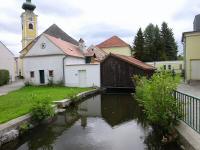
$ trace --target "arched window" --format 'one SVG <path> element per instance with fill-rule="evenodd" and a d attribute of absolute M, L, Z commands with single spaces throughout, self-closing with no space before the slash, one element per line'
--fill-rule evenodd
<path fill-rule="evenodd" d="M 33 24 L 31 23 L 29 23 L 29 29 L 33 29 Z"/>

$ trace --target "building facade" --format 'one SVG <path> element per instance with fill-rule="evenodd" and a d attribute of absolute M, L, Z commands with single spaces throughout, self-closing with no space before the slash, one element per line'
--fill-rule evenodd
<path fill-rule="evenodd" d="M 10 79 L 10 81 L 15 81 L 17 76 L 17 57 L 16 59 L 14 55 L 1 41 L 0 43 L 0 69 L 4 69 L 9 71 Z"/>
<path fill-rule="evenodd" d="M 185 81 L 189 83 L 190 81 L 199 80 L 200 80 L 200 16 L 198 15 L 197 15 L 194 20 L 194 31 L 188 32 L 184 32 L 182 38 L 183 45 L 184 49 L 184 56 L 185 74 Z"/>
<path fill-rule="evenodd" d="M 57 38 L 46 34 L 42 34 L 37 41 L 32 47 L 26 54 L 23 58 L 24 62 L 24 73 L 26 81 L 30 82 L 30 83 L 38 85 L 47 84 L 51 82 L 56 84 L 64 81 L 64 73 L 65 65 L 80 64 L 84 64 L 85 60 L 83 54 L 78 47 L 70 43 Z"/>

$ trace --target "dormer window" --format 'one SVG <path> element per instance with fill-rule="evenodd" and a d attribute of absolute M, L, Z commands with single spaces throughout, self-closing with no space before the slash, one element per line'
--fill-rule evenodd
<path fill-rule="evenodd" d="M 29 23 L 29 29 L 33 30 L 33 24 L 31 23 Z"/>

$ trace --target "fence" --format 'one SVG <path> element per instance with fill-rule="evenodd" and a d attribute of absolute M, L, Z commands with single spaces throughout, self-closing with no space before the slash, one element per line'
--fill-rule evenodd
<path fill-rule="evenodd" d="M 182 114 L 182 120 L 192 128 L 199 133 L 200 133 L 200 99 L 196 98 L 186 94 L 176 91 L 174 91 L 174 95 L 177 101 L 177 106 L 178 104 L 180 114 Z"/>

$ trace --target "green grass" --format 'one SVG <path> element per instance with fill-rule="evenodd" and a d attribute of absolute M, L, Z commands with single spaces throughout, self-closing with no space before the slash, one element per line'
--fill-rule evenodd
<path fill-rule="evenodd" d="M 28 86 L 30 87 L 25 87 L 16 91 L 15 91 L 3 96 L 0 96 L 0 124 L 3 123 L 4 123 L 10 120 L 26 114 L 30 112 L 30 109 L 35 101 L 38 100 L 48 99 L 51 102 L 57 100 L 61 100 L 67 98 L 69 98 L 78 94 L 79 93 L 89 90 L 91 88 L 74 88 L 62 87 L 54 86 L 56 87 L 40 86 Z"/>

